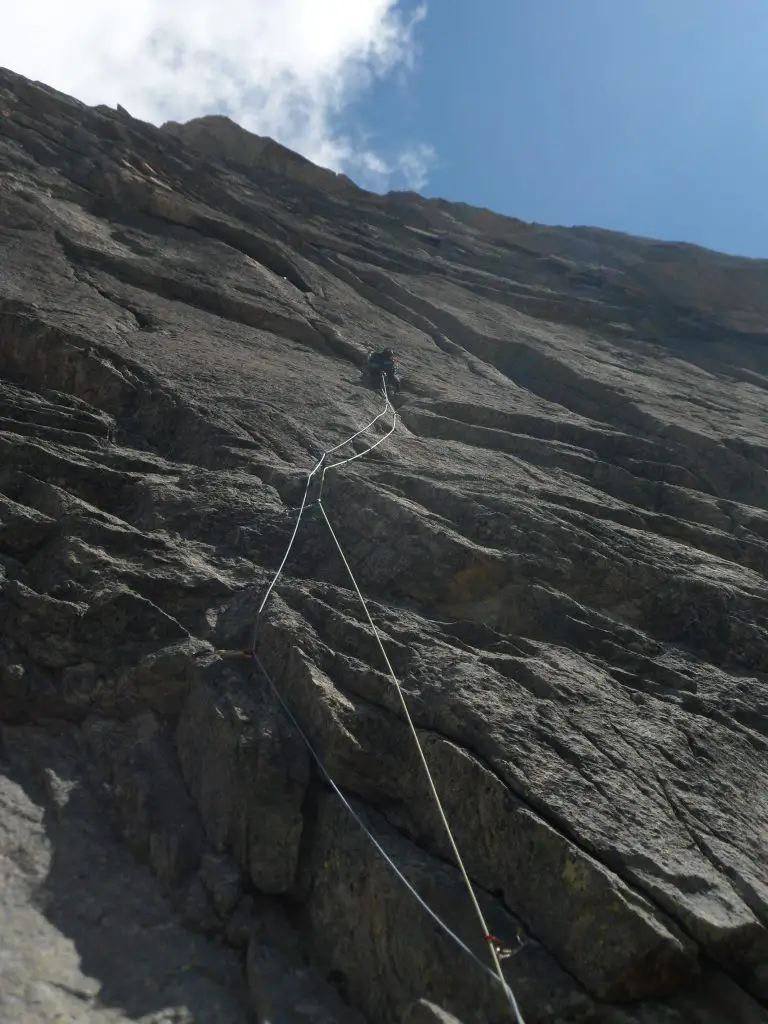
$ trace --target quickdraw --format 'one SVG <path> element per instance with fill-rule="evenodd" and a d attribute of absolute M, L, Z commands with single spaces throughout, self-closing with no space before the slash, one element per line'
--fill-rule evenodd
<path fill-rule="evenodd" d="M 491 934 L 484 935 L 485 941 L 494 946 L 497 956 L 500 961 L 508 960 L 518 953 L 522 949 L 525 944 L 525 939 L 521 931 L 522 930 L 518 930 L 517 935 L 518 944 L 516 948 L 509 947 L 503 944 L 499 938 Z"/>

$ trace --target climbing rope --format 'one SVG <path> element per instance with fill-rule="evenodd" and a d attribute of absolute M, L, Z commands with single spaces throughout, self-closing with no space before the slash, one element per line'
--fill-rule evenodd
<path fill-rule="evenodd" d="M 368 453 L 389 437 L 396 427 L 396 413 L 389 400 L 385 384 L 384 386 L 385 408 L 368 423 L 345 440 L 330 448 L 323 450 L 315 464 L 308 473 L 304 492 L 294 528 L 282 560 L 268 587 L 257 611 L 252 638 L 251 650 L 255 650 L 257 641 L 260 618 L 272 592 L 282 573 L 295 541 L 303 515 L 308 506 L 307 501 L 312 480 L 321 468 L 324 467 L 319 490 L 321 494 L 325 476 L 328 469 L 337 467 Z M 353 456 L 325 466 L 326 458 L 352 442 L 372 427 L 391 410 L 393 417 L 392 426 L 383 437 L 367 448 Z"/>
<path fill-rule="evenodd" d="M 482 909 L 460 853 L 438 792 L 400 683 L 395 673 L 377 628 L 370 613 L 368 606 L 337 536 L 326 513 L 322 500 L 318 500 L 318 506 L 336 546 L 378 645 L 392 682 L 396 690 L 407 722 L 415 743 L 428 783 L 430 791 L 441 820 L 457 865 L 461 873 L 475 911 L 481 926 L 483 935 L 488 944 L 491 956 L 498 979 L 506 991 L 514 1019 L 520 1024 L 524 1023 L 514 995 L 504 977 L 501 961 L 498 940 L 491 934 Z"/>
<path fill-rule="evenodd" d="M 435 923 L 474 961 L 476 965 L 496 982 L 498 979 L 496 973 L 483 962 L 474 952 L 439 916 L 426 902 L 390 856 L 362 818 L 356 811 L 326 768 L 324 763 L 280 692 L 277 686 L 258 656 L 254 654 L 253 659 L 267 682 L 286 715 L 304 742 L 321 773 L 350 815 L 401 882 Z"/>
<path fill-rule="evenodd" d="M 490 931 L 448 820 L 401 686 L 390 661 L 378 630 L 346 556 L 322 502 L 322 492 L 327 472 L 368 454 L 390 436 L 396 428 L 397 414 L 390 402 L 384 377 L 382 377 L 382 389 L 385 401 L 385 409 L 369 423 L 345 440 L 323 452 L 309 473 L 294 529 L 282 560 L 258 609 L 250 653 L 288 717 L 307 746 L 310 753 L 337 796 L 397 876 L 442 930 L 487 973 L 500 983 L 507 997 L 515 1024 L 525 1024 L 513 992 L 504 976 L 501 961 L 511 954 Z M 427 904 L 397 866 L 351 805 L 330 775 L 257 655 L 257 642 L 260 617 L 272 592 L 282 573 L 294 543 L 307 503 L 311 482 L 322 466 L 322 471 L 316 504 L 320 511 L 343 563 L 377 643 L 398 696 L 409 728 L 413 737 L 427 780 L 429 788 L 450 845 L 490 951 L 494 969 L 490 970 Z M 392 425 L 385 435 L 364 450 L 349 457 L 326 465 L 327 457 L 345 446 L 375 425 L 390 410 L 393 417 Z"/>

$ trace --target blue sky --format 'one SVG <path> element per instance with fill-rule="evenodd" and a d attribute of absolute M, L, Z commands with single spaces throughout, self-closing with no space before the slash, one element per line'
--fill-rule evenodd
<path fill-rule="evenodd" d="M 768 0 L 145 0 L 130 4 L 97 4 L 92 0 L 23 0 L 0 32 L 0 64 L 94 104 L 120 105 L 153 124 L 224 112 L 252 131 L 272 137 L 318 163 L 347 173 L 362 185 L 382 190 L 407 187 L 546 224 L 586 224 L 666 239 L 683 240 L 742 255 L 768 256 Z"/>
<path fill-rule="evenodd" d="M 380 79 L 345 115 L 349 122 L 366 127 L 383 153 L 410 141 L 431 143 L 437 153 L 424 193 L 483 206 L 533 222 L 600 226 L 666 239 L 690 241 L 727 252 L 768 258 L 768 0 L 475 0 L 433 0 L 414 34 L 420 48 L 412 73 Z"/>

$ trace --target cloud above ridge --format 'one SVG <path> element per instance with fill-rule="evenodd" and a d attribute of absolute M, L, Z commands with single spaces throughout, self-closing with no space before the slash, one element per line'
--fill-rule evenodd
<path fill-rule="evenodd" d="M 374 81 L 412 68 L 417 51 L 415 31 L 427 13 L 424 2 L 406 4 L 399 0 L 133 0 L 129 3 L 88 0 L 22 0 L 5 18 L 0 40 L 0 64 L 92 104 L 123 105 L 135 116 L 158 124 L 166 120 L 184 121 L 208 113 L 224 113 L 254 133 L 270 136 L 317 163 L 349 174 L 368 188 L 423 188 L 435 153 L 421 142 L 386 157 L 374 151 L 360 135 L 342 128 L 344 112 Z"/>

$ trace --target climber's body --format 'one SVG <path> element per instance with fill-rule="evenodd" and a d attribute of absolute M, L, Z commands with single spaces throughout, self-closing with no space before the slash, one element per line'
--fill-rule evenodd
<path fill-rule="evenodd" d="M 382 378 L 386 383 L 387 391 L 396 392 L 400 385 L 393 353 L 391 349 L 386 348 L 380 351 L 370 353 L 364 367 L 364 374 L 379 387 L 382 383 Z"/>

